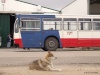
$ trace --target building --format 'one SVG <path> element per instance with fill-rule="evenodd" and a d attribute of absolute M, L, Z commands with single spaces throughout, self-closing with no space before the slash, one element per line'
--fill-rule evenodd
<path fill-rule="evenodd" d="M 13 29 L 15 18 L 15 14 L 18 13 L 16 14 L 20 13 L 19 14 L 23 13 L 26 14 L 26 13 L 28 14 L 32 13 L 37 14 L 37 13 L 44 14 L 42 13 L 58 14 L 64 14 L 79 15 L 84 15 L 95 14 L 93 15 L 98 14 L 99 16 L 100 12 L 100 9 L 99 11 L 100 5 L 100 0 L 56 0 L 58 1 L 54 0 L 39 0 L 41 1 L 37 0 L 32 1 L 34 0 L 0 0 L 0 33 L 2 37 L 2 47 L 6 47 L 6 38 L 7 34 L 11 33 L 12 39 L 13 37 Z"/>
<path fill-rule="evenodd" d="M 58 13 L 65 14 L 80 15 L 87 15 L 91 14 L 94 15 L 98 14 L 99 16 L 100 12 L 100 9 L 99 11 L 100 5 L 100 0 L 50 0 L 44 1 L 46 0 L 39 0 L 41 1 L 37 0 L 32 1 L 34 0 L 16 0 L 19 1 L 25 2 L 33 4 L 38 4 L 44 7 L 47 7 L 58 11 Z"/>

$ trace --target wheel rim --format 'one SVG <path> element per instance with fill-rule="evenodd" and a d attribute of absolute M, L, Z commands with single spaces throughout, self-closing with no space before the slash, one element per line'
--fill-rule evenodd
<path fill-rule="evenodd" d="M 50 41 L 49 44 L 50 49 L 51 48 L 55 47 L 55 42 L 54 41 Z"/>

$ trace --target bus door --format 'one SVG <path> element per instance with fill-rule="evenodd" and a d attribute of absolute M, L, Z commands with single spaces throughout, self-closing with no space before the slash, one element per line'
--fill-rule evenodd
<path fill-rule="evenodd" d="M 84 18 L 79 18 L 78 23 L 78 29 L 79 27 L 78 36 L 78 46 L 81 47 L 92 47 L 93 43 L 93 36 L 92 33 L 93 35 L 92 30 L 92 26 L 91 19 L 87 18 L 86 19 Z"/>
<path fill-rule="evenodd" d="M 21 35 L 24 49 L 25 48 L 30 48 L 34 47 L 32 48 L 37 47 L 35 48 L 40 47 L 41 47 L 41 36 L 42 38 L 41 33 L 41 28 L 40 23 L 41 23 L 39 18 L 21 18 Z"/>
<path fill-rule="evenodd" d="M 100 18 L 96 19 L 97 18 L 93 19 L 93 46 L 96 47 L 100 47 Z"/>
<path fill-rule="evenodd" d="M 62 43 L 63 47 L 77 47 L 77 41 L 78 43 L 77 36 L 77 19 L 75 18 L 64 18 L 63 21 L 63 30 L 64 28 L 63 33 Z"/>

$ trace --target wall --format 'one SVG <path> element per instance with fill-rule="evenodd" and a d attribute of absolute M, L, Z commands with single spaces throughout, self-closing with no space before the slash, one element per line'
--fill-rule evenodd
<path fill-rule="evenodd" d="M 10 33 L 10 15 L 8 14 L 0 14 L 0 33 L 2 37 L 2 47 L 6 47 L 7 45 L 7 39 L 6 39 L 8 34 Z"/>
<path fill-rule="evenodd" d="M 89 0 L 75 0 L 74 2 L 62 9 L 62 13 L 65 14 L 69 14 L 82 15 L 86 15 L 90 12 L 88 12 L 89 4 Z"/>

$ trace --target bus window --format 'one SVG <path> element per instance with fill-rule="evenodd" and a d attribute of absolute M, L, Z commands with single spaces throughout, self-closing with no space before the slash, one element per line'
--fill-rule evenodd
<path fill-rule="evenodd" d="M 61 18 L 51 18 L 47 19 L 49 18 L 44 18 L 43 21 L 43 30 L 61 30 L 61 27 L 62 23 Z"/>
<path fill-rule="evenodd" d="M 40 19 L 35 19 L 31 20 L 30 19 L 26 20 L 21 20 L 21 30 L 30 31 L 40 31 Z"/>
<path fill-rule="evenodd" d="M 77 19 L 75 18 L 64 18 L 64 30 L 76 30 L 77 28 Z"/>
<path fill-rule="evenodd" d="M 19 29 L 18 18 L 15 20 L 14 27 L 15 33 L 18 33 Z"/>
<path fill-rule="evenodd" d="M 93 19 L 93 30 L 100 30 L 100 19 Z"/>
<path fill-rule="evenodd" d="M 78 21 L 79 26 L 79 30 L 92 30 L 92 26 L 91 19 L 79 19 L 79 23 Z"/>

